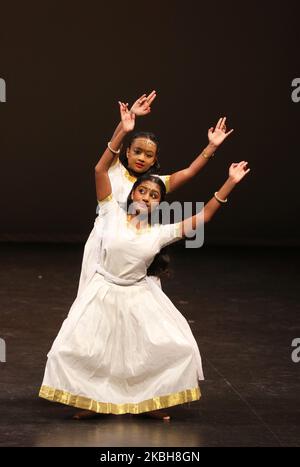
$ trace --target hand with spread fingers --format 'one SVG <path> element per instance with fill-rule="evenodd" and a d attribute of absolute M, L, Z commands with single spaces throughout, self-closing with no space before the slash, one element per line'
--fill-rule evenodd
<path fill-rule="evenodd" d="M 208 136 L 209 142 L 215 146 L 216 148 L 222 144 L 223 142 L 234 130 L 232 128 L 230 131 L 226 132 L 227 129 L 226 124 L 226 117 L 222 117 L 224 118 L 220 118 L 215 128 L 211 127 L 208 131 Z"/>

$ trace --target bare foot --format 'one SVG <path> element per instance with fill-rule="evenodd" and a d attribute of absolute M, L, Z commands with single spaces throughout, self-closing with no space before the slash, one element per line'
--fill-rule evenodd
<path fill-rule="evenodd" d="M 96 412 L 88 410 L 82 410 L 84 411 L 77 412 L 72 418 L 77 420 L 86 419 L 96 418 L 99 414 Z"/>
<path fill-rule="evenodd" d="M 157 419 L 165 420 L 169 420 L 172 418 L 167 413 L 163 412 L 159 411 L 161 410 L 155 410 L 157 411 L 144 412 L 138 415 L 142 416 Z"/>

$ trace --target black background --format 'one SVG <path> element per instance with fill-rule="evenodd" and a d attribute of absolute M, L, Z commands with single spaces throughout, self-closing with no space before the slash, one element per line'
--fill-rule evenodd
<path fill-rule="evenodd" d="M 300 76 L 299 61 L 299 2 L 177 1 L 132 1 L 84 1 L 7 2 L 1 6 L 0 51 L 0 77 L 6 80 L 8 102 L 0 103 L 1 211 L 0 240 L 85 240 L 94 222 L 96 203 L 94 180 L 94 167 L 119 120 L 118 99 L 132 103 L 142 93 L 155 89 L 158 93 L 151 115 L 137 121 L 136 128 L 154 131 L 161 141 L 160 161 L 163 175 L 187 166 L 207 144 L 207 129 L 216 123 L 220 116 L 227 115 L 229 127 L 236 130 L 204 169 L 193 181 L 173 194 L 169 199 L 185 201 L 207 201 L 226 179 L 230 163 L 248 160 L 251 171 L 230 195 L 229 201 L 206 228 L 206 243 L 299 244 L 299 127 L 300 105 L 292 102 L 292 80 Z"/>

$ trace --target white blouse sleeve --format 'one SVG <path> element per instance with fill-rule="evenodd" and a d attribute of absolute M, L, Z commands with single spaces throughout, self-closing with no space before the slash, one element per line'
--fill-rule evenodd
<path fill-rule="evenodd" d="M 180 240 L 183 238 L 182 231 L 182 223 L 181 221 L 173 224 L 169 224 L 161 225 L 159 227 L 159 243 L 160 249 L 170 244 Z"/>
<path fill-rule="evenodd" d="M 99 209 L 98 212 L 98 217 L 104 217 L 108 213 L 112 213 L 119 209 L 119 207 L 118 203 L 114 197 L 112 193 L 105 198 L 101 200 L 97 200 Z"/>

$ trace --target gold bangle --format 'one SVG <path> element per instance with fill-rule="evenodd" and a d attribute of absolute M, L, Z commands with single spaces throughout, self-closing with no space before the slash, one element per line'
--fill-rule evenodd
<path fill-rule="evenodd" d="M 220 203 L 222 204 L 227 203 L 228 199 L 227 198 L 224 200 L 220 199 L 217 195 L 218 192 L 215 192 L 214 195 L 215 199 Z"/>
<path fill-rule="evenodd" d="M 214 153 L 210 156 L 206 155 L 205 151 L 204 153 L 203 151 L 202 155 L 204 158 L 209 159 L 213 157 L 214 157 Z"/>
<path fill-rule="evenodd" d="M 107 145 L 109 149 L 112 153 L 116 155 L 120 153 L 120 149 L 116 150 L 112 149 L 110 143 L 111 145 L 111 141 L 107 143 Z"/>

